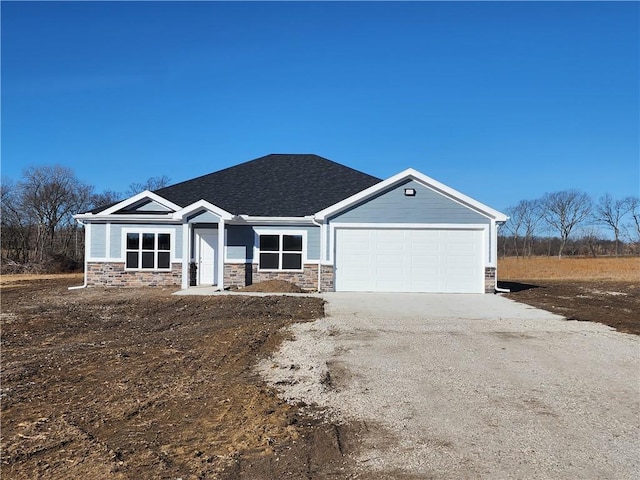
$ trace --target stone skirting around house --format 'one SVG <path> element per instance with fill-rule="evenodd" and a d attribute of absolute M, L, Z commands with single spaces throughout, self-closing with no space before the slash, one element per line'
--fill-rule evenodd
<path fill-rule="evenodd" d="M 497 271 L 496 267 L 485 267 L 485 293 L 494 293 L 496 284 L 496 277 Z"/>
<path fill-rule="evenodd" d="M 225 264 L 224 269 L 224 283 L 225 287 L 242 287 L 269 280 L 283 280 L 294 283 L 303 289 L 317 291 L 318 287 L 318 264 L 304 264 L 302 272 L 259 272 L 257 264 L 245 263 L 241 264 Z M 333 266 L 329 266 L 323 265 L 321 272 L 321 291 L 334 291 L 334 273 Z"/>
<path fill-rule="evenodd" d="M 172 263 L 170 271 L 152 271 L 148 270 L 138 271 L 125 271 L 125 263 L 109 262 L 89 262 L 87 266 L 87 285 L 92 286 L 121 287 L 162 286 L 180 286 L 182 279 L 182 263 Z"/>

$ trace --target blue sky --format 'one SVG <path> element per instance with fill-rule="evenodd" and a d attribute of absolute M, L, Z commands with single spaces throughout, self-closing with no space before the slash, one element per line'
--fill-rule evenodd
<path fill-rule="evenodd" d="M 638 195 L 640 188 L 640 4 L 636 2 L 268 2 L 2 2 L 2 176 L 17 180 L 26 166 L 59 164 L 71 167 L 80 179 L 102 190 L 125 191 L 130 183 L 163 174 L 178 182 L 271 153 L 314 153 L 385 179 L 410 166 L 498 210 L 558 189 L 577 188 L 596 197 L 608 192 L 615 196 Z"/>

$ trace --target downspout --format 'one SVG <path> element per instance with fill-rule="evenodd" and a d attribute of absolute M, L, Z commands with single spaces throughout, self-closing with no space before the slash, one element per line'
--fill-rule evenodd
<path fill-rule="evenodd" d="M 321 292 L 322 268 L 322 260 L 325 250 L 324 246 L 325 238 L 323 224 L 316 221 L 312 216 L 311 221 L 320 228 L 320 251 L 318 263 L 317 286 L 317 292 L 319 293 Z"/>
<path fill-rule="evenodd" d="M 495 284 L 494 289 L 495 293 L 510 293 L 510 289 L 499 288 L 498 285 L 498 269 L 497 267 L 498 263 L 498 259 L 497 236 L 497 229 L 505 223 L 503 222 L 500 223 L 496 222 L 496 260 L 495 258 L 496 263 L 496 267 Z"/>
<path fill-rule="evenodd" d="M 68 290 L 72 290 L 83 289 L 88 286 L 87 271 L 88 267 L 87 256 L 87 241 L 88 231 L 86 228 L 86 224 L 80 220 L 76 219 L 77 222 L 85 228 L 84 257 L 84 281 L 82 285 L 69 287 L 68 286 Z"/>
<path fill-rule="evenodd" d="M 221 216 L 218 225 L 218 239 L 217 254 L 218 258 L 216 259 L 217 267 L 217 286 L 220 291 L 224 291 L 224 271 L 225 245 L 226 241 L 225 236 L 226 229 L 225 228 L 225 221 Z"/>

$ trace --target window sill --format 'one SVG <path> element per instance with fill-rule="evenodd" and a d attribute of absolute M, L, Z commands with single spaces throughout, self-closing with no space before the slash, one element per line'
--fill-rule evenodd
<path fill-rule="evenodd" d="M 171 272 L 172 270 L 171 268 L 167 269 L 140 269 L 142 268 L 135 269 L 129 268 L 125 268 L 125 272 Z"/>
<path fill-rule="evenodd" d="M 305 270 L 301 269 L 262 269 L 258 268 L 258 273 L 301 273 Z"/>

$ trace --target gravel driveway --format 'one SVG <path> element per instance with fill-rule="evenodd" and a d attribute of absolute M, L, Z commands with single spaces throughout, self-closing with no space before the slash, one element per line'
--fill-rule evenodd
<path fill-rule="evenodd" d="M 359 452 L 352 461 L 365 478 L 503 479 L 507 478 L 548 479 L 640 479 L 640 338 L 620 333 L 597 323 L 576 322 L 494 295 L 380 294 L 327 293 L 327 317 L 314 322 L 294 325 L 292 341 L 285 342 L 277 355 L 259 366 L 264 376 L 279 388 L 286 399 L 320 405 L 333 420 L 364 425 L 366 431 Z"/>

